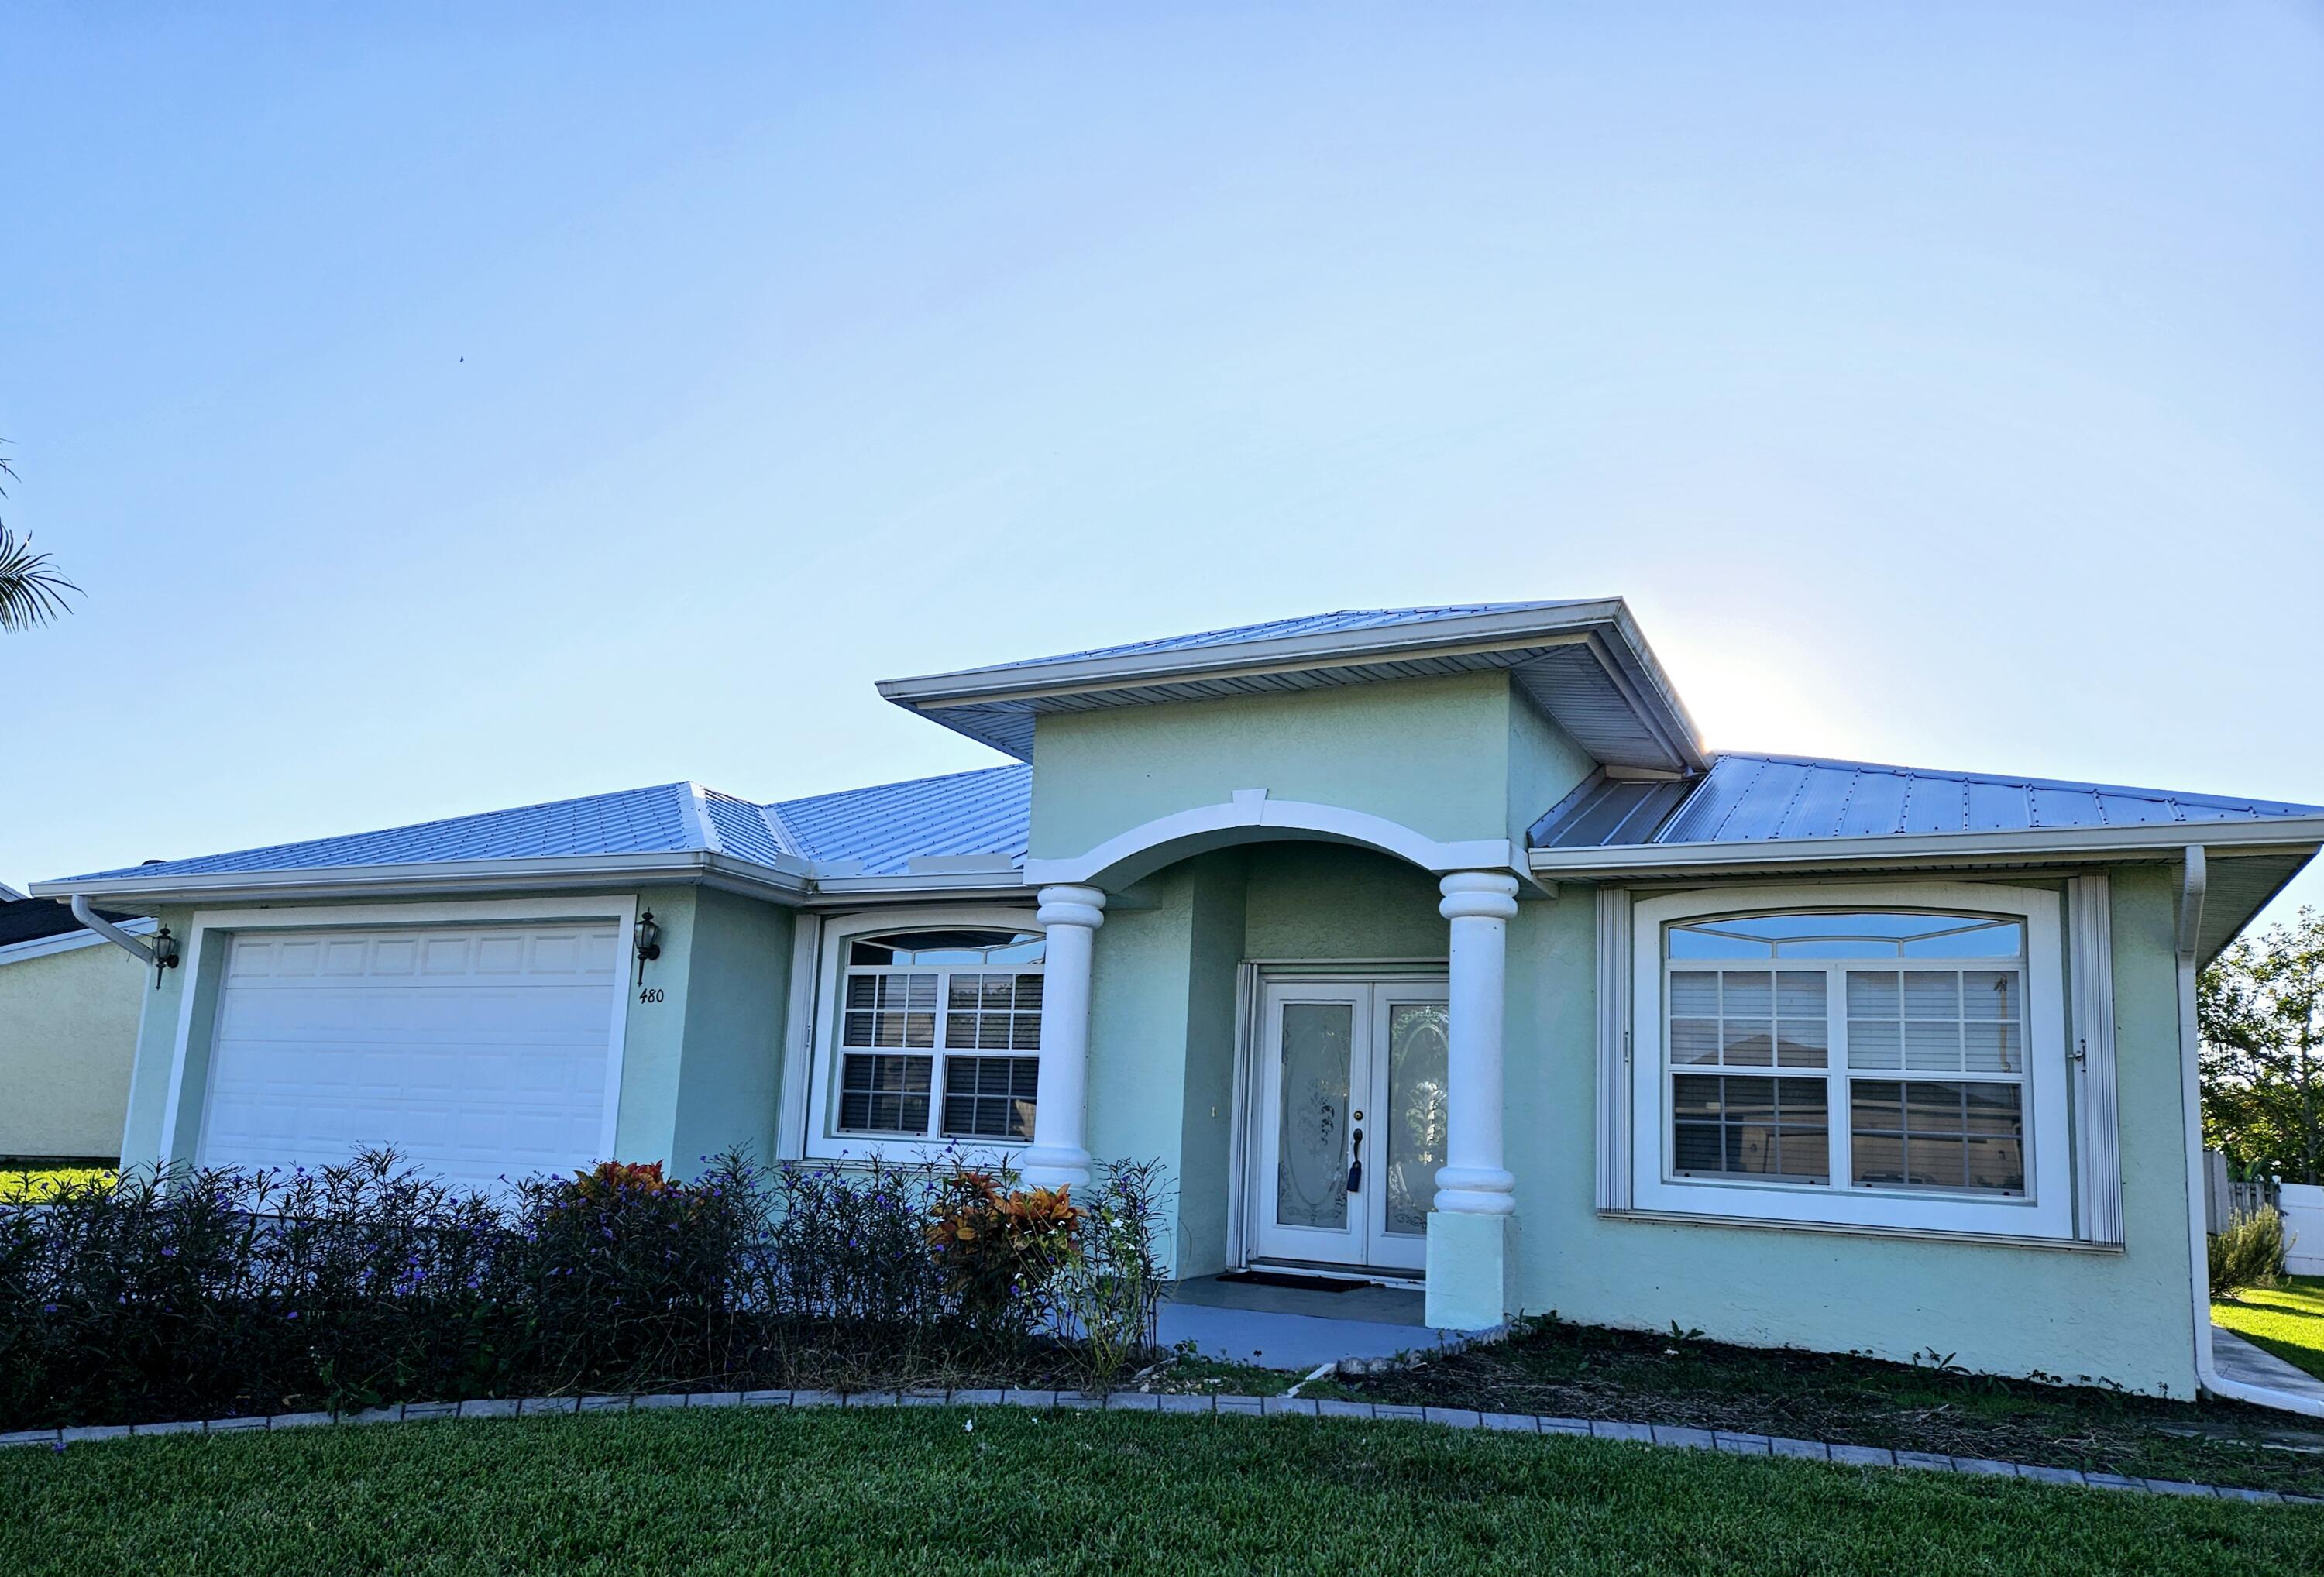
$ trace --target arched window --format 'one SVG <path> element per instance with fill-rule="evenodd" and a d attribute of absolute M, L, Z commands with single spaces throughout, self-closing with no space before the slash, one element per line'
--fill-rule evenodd
<path fill-rule="evenodd" d="M 1031 1139 L 1037 1105 L 1045 939 L 1039 932 L 973 929 L 930 929 L 857 936 L 849 942 L 841 990 L 839 1080 L 833 1124 L 835 1133 L 915 1139 L 968 1139 L 1018 1142 Z"/>

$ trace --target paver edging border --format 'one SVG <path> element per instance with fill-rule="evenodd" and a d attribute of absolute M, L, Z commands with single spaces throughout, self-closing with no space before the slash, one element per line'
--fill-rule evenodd
<path fill-rule="evenodd" d="M 683 1393 L 636 1393 L 403 1403 L 346 1413 L 313 1411 L 126 1425 L 72 1426 L 0 1434 L 0 1449 L 46 1445 L 59 1452 L 72 1444 L 163 1434 L 229 1433 L 438 1419 L 567 1416 L 594 1412 L 739 1407 L 1009 1406 L 1038 1409 L 1350 1419 L 1496 1432 L 1584 1437 L 1671 1449 L 1711 1450 L 1731 1454 L 1784 1457 L 1895 1471 L 1943 1471 L 2093 1489 L 2274 1504 L 2324 1505 L 2324 1497 L 2095 1472 L 2039 1465 L 1675 1425 L 1283 1397 L 1261 1397 L 1231 1394 L 918 1388 L 844 1393 L 778 1389 Z"/>

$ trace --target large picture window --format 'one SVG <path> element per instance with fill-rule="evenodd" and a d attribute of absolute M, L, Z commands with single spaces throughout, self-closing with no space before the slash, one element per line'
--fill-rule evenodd
<path fill-rule="evenodd" d="M 2067 1149 L 2056 898 L 2038 890 L 1934 884 L 1865 894 L 1878 901 L 1840 904 L 1849 889 L 1645 899 L 1637 905 L 1635 1017 L 1639 1044 L 1633 1180 L 1641 1208 L 1970 1231 L 2046 1231 L 2070 1205 L 2062 1171 L 2038 1176 L 2034 1161 L 2047 1148 L 2061 1164 Z"/>
<path fill-rule="evenodd" d="M 1040 933 L 962 929 L 883 934 L 847 939 L 838 1017 L 839 1066 L 832 1128 L 836 1133 L 923 1139 L 1028 1140 L 1037 1108 L 1045 942 Z"/>
<path fill-rule="evenodd" d="M 1672 926 L 1666 933 L 1667 1057 L 1671 1072 L 1672 1171 L 1681 1176 L 1754 1176 L 1846 1187 L 1905 1187 L 2006 1194 L 2024 1193 L 2024 926 L 2021 920 L 1952 914 L 1860 910 L 1731 917 Z M 1832 1115 L 1839 1114 L 1844 1144 L 1831 1145 Z"/>

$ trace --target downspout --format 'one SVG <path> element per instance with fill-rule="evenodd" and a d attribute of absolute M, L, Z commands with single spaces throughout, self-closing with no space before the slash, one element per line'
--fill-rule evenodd
<path fill-rule="evenodd" d="M 2208 882 L 2206 854 L 2200 844 L 2185 848 L 2176 936 L 2179 1031 L 2187 1171 L 2192 1327 L 2196 1371 L 2200 1388 L 2218 1397 L 2309 1416 L 2324 1418 L 2324 1403 L 2282 1390 L 2246 1384 L 2221 1377 L 2216 1368 L 2209 1306 L 2208 1234 L 2200 1089 L 2200 1034 L 2196 1002 L 2200 932 Z"/>
<path fill-rule="evenodd" d="M 69 909 L 75 919 L 84 927 L 135 956 L 145 966 L 159 969 L 173 965 L 176 961 L 173 953 L 166 954 L 159 948 L 142 943 L 95 912 L 89 906 L 84 895 L 76 893 L 69 898 Z"/>

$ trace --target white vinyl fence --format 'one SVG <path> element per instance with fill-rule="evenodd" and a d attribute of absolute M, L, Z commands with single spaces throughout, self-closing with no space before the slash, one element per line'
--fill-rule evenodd
<path fill-rule="evenodd" d="M 2280 1208 L 2283 1218 L 2287 1244 L 2286 1268 L 2289 1274 L 2301 1276 L 2324 1276 L 2324 1185 L 2284 1184 L 2281 1185 Z"/>

